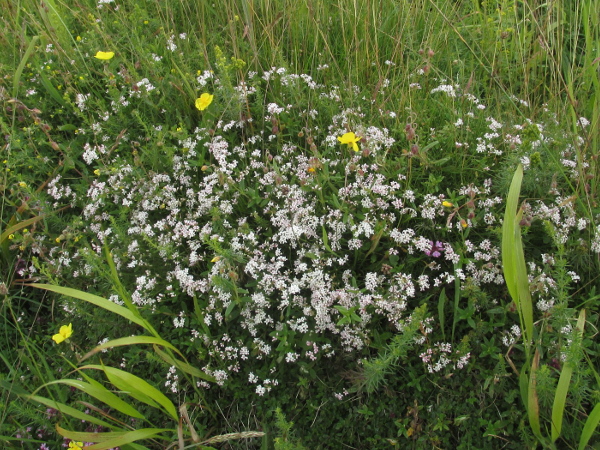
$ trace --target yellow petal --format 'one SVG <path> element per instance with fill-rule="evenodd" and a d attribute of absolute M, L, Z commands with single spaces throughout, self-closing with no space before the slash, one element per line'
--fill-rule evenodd
<path fill-rule="evenodd" d="M 56 334 L 52 336 L 52 339 L 57 343 L 55 344 L 59 344 L 65 340 L 65 337 L 61 334 Z"/>
<path fill-rule="evenodd" d="M 207 93 L 203 93 L 200 97 L 196 99 L 195 104 L 196 108 L 201 111 L 202 111 L 208 107 L 212 102 L 214 95 L 212 95 Z"/>
<path fill-rule="evenodd" d="M 108 52 L 98 51 L 94 57 L 101 60 L 109 60 L 113 58 L 114 56 L 114 52 Z"/>

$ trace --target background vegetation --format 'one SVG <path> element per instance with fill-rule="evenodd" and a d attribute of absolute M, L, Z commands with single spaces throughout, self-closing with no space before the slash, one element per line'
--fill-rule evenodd
<path fill-rule="evenodd" d="M 598 347 L 599 275 L 600 3 L 594 1 L 300 0 L 197 1 L 103 0 L 0 0 L 0 88 L 2 143 L 0 185 L 0 357 L 0 441 L 5 448 L 309 448 L 584 448 L 600 444 L 595 431 L 600 418 Z M 202 94 L 212 95 L 212 101 L 196 105 Z"/>

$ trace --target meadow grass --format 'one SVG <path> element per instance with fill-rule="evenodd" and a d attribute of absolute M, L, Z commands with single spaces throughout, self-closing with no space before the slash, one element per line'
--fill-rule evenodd
<path fill-rule="evenodd" d="M 1 304 L 0 441 L 7 448 L 278 448 L 584 448 L 598 444 L 600 381 L 597 353 L 600 251 L 599 165 L 600 95 L 600 3 L 593 1 L 308 0 L 138 1 L 104 0 L 0 0 L 0 87 L 2 142 L 0 185 L 0 292 Z"/>

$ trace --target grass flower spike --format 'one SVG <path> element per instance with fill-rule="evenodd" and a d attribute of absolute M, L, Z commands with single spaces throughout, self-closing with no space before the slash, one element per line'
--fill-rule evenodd
<path fill-rule="evenodd" d="M 100 60 L 109 60 L 113 58 L 115 54 L 113 53 L 115 52 L 108 52 L 98 51 L 94 57 Z"/>
<path fill-rule="evenodd" d="M 360 151 L 359 150 L 359 146 L 358 148 L 357 142 L 359 142 L 361 138 L 356 136 L 354 132 L 349 132 L 342 135 L 344 136 L 338 137 L 338 139 L 342 144 L 346 144 L 350 147 L 356 152 Z"/>
<path fill-rule="evenodd" d="M 68 326 L 66 325 L 61 326 L 61 327 L 58 334 L 53 335 L 52 339 L 58 344 L 69 338 L 72 334 L 73 333 L 72 329 L 72 325 L 71 322 Z"/>
<path fill-rule="evenodd" d="M 196 108 L 201 111 L 202 111 L 208 107 L 212 102 L 214 95 L 209 94 L 207 93 L 203 93 L 200 97 L 196 99 L 195 104 Z"/>

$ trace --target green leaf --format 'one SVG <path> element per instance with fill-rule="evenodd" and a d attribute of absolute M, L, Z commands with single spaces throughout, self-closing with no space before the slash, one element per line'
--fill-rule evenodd
<path fill-rule="evenodd" d="M 554 399 L 552 411 L 552 429 L 551 436 L 552 442 L 556 441 L 560 435 L 562 430 L 562 424 L 566 400 L 573 371 L 573 365 L 568 361 L 566 361 L 562 369 L 557 386 Z M 577 326 L 579 332 L 583 333 L 583 328 L 585 324 L 585 309 L 580 311 Z"/>
<path fill-rule="evenodd" d="M 172 357 L 165 352 L 161 351 L 155 344 L 154 349 L 155 351 L 164 361 L 180 370 L 198 378 L 200 378 L 210 382 L 216 382 L 215 378 L 190 365 L 187 363 L 176 359 Z"/>
<path fill-rule="evenodd" d="M 50 382 L 43 385 L 42 387 L 55 384 L 63 384 L 78 389 L 87 394 L 97 399 L 116 410 L 122 413 L 138 419 L 144 419 L 146 418 L 132 406 L 120 398 L 98 383 L 86 383 L 79 380 L 63 379 Z"/>
<path fill-rule="evenodd" d="M 539 365 L 539 357 L 540 359 L 539 351 L 536 349 L 531 366 L 531 373 L 529 378 L 527 404 L 527 409 L 530 425 L 534 434 L 538 439 L 543 440 L 540 427 L 539 410 L 539 406 L 537 390 L 537 372 Z"/>
<path fill-rule="evenodd" d="M 90 414 L 86 414 L 83 412 L 62 403 L 43 397 L 35 395 L 29 395 L 24 398 L 32 401 L 37 402 L 54 409 L 58 410 L 60 413 L 68 415 L 76 419 L 84 421 L 108 428 L 112 428 L 111 424 L 95 417 Z"/>
<path fill-rule="evenodd" d="M 37 222 L 45 217 L 45 215 L 40 215 L 20 222 L 6 229 L 0 236 L 0 245 L 7 239 L 9 235 L 26 227 L 32 224 Z"/>
<path fill-rule="evenodd" d="M 130 337 L 120 338 L 109 341 L 97 346 L 81 358 L 80 362 L 103 350 L 114 347 L 134 345 L 139 344 L 154 344 L 169 348 L 175 351 L 182 356 L 183 356 L 174 346 L 160 337 L 146 336 L 128 336 Z"/>
<path fill-rule="evenodd" d="M 440 323 L 440 328 L 442 332 L 443 338 L 444 340 L 445 338 L 445 317 L 444 312 L 445 304 L 447 301 L 447 297 L 445 292 L 445 288 L 444 287 L 440 293 L 438 301 L 438 315 Z"/>
<path fill-rule="evenodd" d="M 36 288 L 43 289 L 71 297 L 86 301 L 123 317 L 128 320 L 141 326 L 146 329 L 147 329 L 146 321 L 138 317 L 125 307 L 118 305 L 104 298 L 82 291 L 66 287 L 34 283 L 28 285 Z"/>
<path fill-rule="evenodd" d="M 172 429 L 144 428 L 132 431 L 125 431 L 97 433 L 89 432 L 77 432 L 64 429 L 56 425 L 57 432 L 62 436 L 76 441 L 87 442 L 96 442 L 96 444 L 89 446 L 85 446 L 86 450 L 105 450 L 131 443 L 139 440 L 146 439 L 160 438 L 165 439 L 159 433 L 176 431 Z"/>
<path fill-rule="evenodd" d="M 515 248 L 515 218 L 523 175 L 523 169 L 519 163 L 512 180 L 507 198 L 503 224 L 502 227 L 502 258 L 503 272 L 507 287 L 512 298 L 518 306 L 519 299 L 517 288 L 517 268 Z"/>
<path fill-rule="evenodd" d="M 39 40 L 39 36 L 33 36 L 29 45 L 18 66 L 13 76 L 13 86 L 12 97 L 16 99 L 18 96 L 18 91 L 20 83 L 20 79 L 24 68 L 29 58 L 35 49 L 37 41 Z"/>
<path fill-rule="evenodd" d="M 578 450 L 585 450 L 586 447 L 590 439 L 595 435 L 595 431 L 598 426 L 600 422 L 600 403 L 595 405 L 595 406 L 585 422 L 580 438 Z"/>
<path fill-rule="evenodd" d="M 157 407 L 162 406 L 167 413 L 176 421 L 178 420 L 178 414 L 175 406 L 163 393 L 143 379 L 130 373 L 113 367 L 100 365 L 87 365 L 79 368 L 82 369 L 94 369 L 104 371 L 109 381 L 117 388 L 134 398 L 153 407 Z"/>

